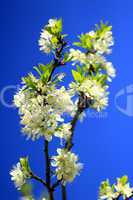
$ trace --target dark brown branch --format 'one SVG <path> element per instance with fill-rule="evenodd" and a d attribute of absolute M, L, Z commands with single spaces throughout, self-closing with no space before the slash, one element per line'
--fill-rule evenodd
<path fill-rule="evenodd" d="M 67 200 L 67 195 L 66 186 L 62 185 L 61 184 L 62 196 L 62 200 Z"/>
<path fill-rule="evenodd" d="M 73 118 L 71 122 L 71 136 L 67 142 L 66 141 L 65 147 L 69 152 L 73 146 L 73 139 L 75 127 L 80 115 L 88 106 L 88 100 L 84 94 L 82 92 L 79 97 L 77 108 L 77 110 L 74 117 Z"/>
<path fill-rule="evenodd" d="M 34 179 L 38 181 L 44 185 L 47 189 L 49 189 L 48 184 L 41 178 L 34 174 L 32 173 L 34 172 L 30 172 L 31 178 L 32 179 Z"/>
<path fill-rule="evenodd" d="M 49 148 L 49 143 L 46 139 L 45 141 L 45 146 L 44 151 L 45 155 L 46 171 L 46 183 L 48 186 L 49 196 L 50 200 L 54 200 L 53 194 L 54 190 L 54 188 L 58 186 L 59 185 L 58 180 L 51 188 L 51 168 L 50 163 Z M 52 66 L 52 70 L 50 75 L 48 79 L 48 83 L 50 81 L 54 72 L 56 68 L 57 67 L 61 65 L 63 65 L 63 63 L 61 63 L 60 58 L 61 60 L 63 48 L 65 47 L 67 43 L 60 37 L 59 39 L 60 47 L 59 49 L 56 49 L 54 62 L 53 62 Z"/>
<path fill-rule="evenodd" d="M 63 65 L 63 64 L 60 60 L 62 56 L 62 52 L 64 48 L 67 44 L 65 41 L 60 38 L 59 39 L 60 45 L 61 45 L 59 49 L 56 49 L 54 61 L 52 65 L 52 70 L 50 75 L 48 81 L 50 81 L 54 72 L 56 68 L 57 67 L 61 65 Z"/>
<path fill-rule="evenodd" d="M 53 190 L 57 187 L 59 186 L 62 181 L 63 180 L 57 180 L 53 185 L 53 187 L 52 185 Z"/>
<path fill-rule="evenodd" d="M 48 148 L 49 150 L 49 144 L 47 140 L 45 140 L 44 142 L 45 144 L 45 148 L 44 146 L 45 150 L 44 148 L 45 157 L 46 171 L 45 175 L 46 173 L 46 182 L 50 187 L 50 162 L 49 153 Z"/>
<path fill-rule="evenodd" d="M 78 108 L 76 113 L 72 121 L 71 122 L 71 136 L 67 142 L 66 141 L 65 147 L 68 151 L 72 149 L 71 148 L 73 147 L 73 142 L 72 142 L 74 134 L 75 127 L 80 115 L 82 112 L 83 111 L 79 108 Z"/>
<path fill-rule="evenodd" d="M 49 142 L 46 140 L 44 141 L 45 145 L 44 149 L 45 157 L 46 171 L 45 175 L 46 173 L 46 183 L 48 187 L 46 188 L 48 188 L 49 196 L 50 200 L 54 200 L 53 192 L 54 192 L 53 188 L 51 186 L 51 171 L 50 164 L 49 149 Z"/>
<path fill-rule="evenodd" d="M 71 134 L 72 132 L 71 136 L 67 142 L 66 141 L 65 147 L 69 152 L 73 146 L 73 142 L 74 130 L 80 114 L 81 114 L 83 110 L 78 106 L 77 112 L 76 113 L 72 121 L 71 122 Z M 62 194 L 62 200 L 67 200 L 66 186 L 62 185 L 61 184 Z"/>
<path fill-rule="evenodd" d="M 79 97 L 77 108 L 77 110 L 74 117 L 73 118 L 71 122 L 71 136 L 68 141 L 67 141 L 65 145 L 65 150 L 66 148 L 69 152 L 73 146 L 73 140 L 74 132 L 76 125 L 77 122 L 81 113 L 87 108 L 89 107 L 89 101 L 86 96 L 82 93 L 81 93 Z M 62 186 L 62 199 L 65 200 L 67 199 L 66 192 L 66 186 L 62 185 L 61 188 Z"/>

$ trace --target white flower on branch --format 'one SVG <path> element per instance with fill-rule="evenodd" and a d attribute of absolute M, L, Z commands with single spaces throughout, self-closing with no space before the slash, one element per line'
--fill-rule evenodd
<path fill-rule="evenodd" d="M 52 27 L 56 26 L 57 20 L 55 19 L 49 19 L 48 24 L 47 26 L 52 28 Z"/>
<path fill-rule="evenodd" d="M 133 188 L 131 188 L 129 183 L 128 182 L 128 177 L 126 176 L 122 176 L 121 178 L 117 178 L 117 184 L 110 185 L 109 180 L 103 181 L 101 184 L 100 189 L 99 200 L 103 200 L 107 199 L 108 200 L 121 199 L 122 196 L 124 200 L 125 199 L 129 199 L 132 198 L 133 194 Z"/>
<path fill-rule="evenodd" d="M 75 109 L 75 104 L 74 106 L 72 99 L 71 101 L 72 96 L 70 95 L 69 91 L 66 90 L 65 87 L 57 88 L 55 86 L 51 85 L 45 85 L 41 83 L 39 79 L 33 79 L 36 85 L 36 89 L 37 90 L 24 89 L 26 88 L 25 84 L 22 88 L 14 97 L 14 101 L 15 105 L 19 108 L 19 113 L 21 117 L 21 124 L 24 126 L 22 130 L 24 134 L 28 136 L 28 138 L 37 139 L 41 136 L 45 136 L 45 137 L 49 142 L 52 138 L 52 137 L 60 124 L 65 120 L 62 118 L 64 113 L 67 113 L 71 115 L 74 113 Z M 42 91 L 42 95 L 41 93 L 38 94 L 36 90 Z"/>
<path fill-rule="evenodd" d="M 52 43 L 51 42 L 52 36 L 48 31 L 44 29 L 45 30 L 42 30 L 39 41 L 40 50 L 45 52 L 46 53 L 50 53 L 50 52 L 52 49 Z"/>
<path fill-rule="evenodd" d="M 23 185 L 25 184 L 26 180 L 26 178 L 22 170 L 21 165 L 20 163 L 17 163 L 17 165 L 13 167 L 13 168 L 10 173 L 11 177 L 11 179 L 14 183 L 17 189 L 20 190 Z"/>
<path fill-rule="evenodd" d="M 40 38 L 38 42 L 40 47 L 40 50 L 47 54 L 59 47 L 60 44 L 59 39 L 61 37 L 62 25 L 62 20 L 60 19 L 58 20 L 54 19 L 50 19 L 48 23 L 42 30 L 41 35 L 40 33 Z"/>
<path fill-rule="evenodd" d="M 100 189 L 99 200 L 113 200 L 117 198 L 119 194 L 114 191 L 114 186 L 111 186 L 109 182 L 109 180 L 105 180 L 107 181 L 103 181 L 101 184 Z"/>
<path fill-rule="evenodd" d="M 57 151 L 58 155 L 52 157 L 53 161 L 52 163 L 51 163 L 53 167 L 56 167 L 56 172 L 57 178 L 58 180 L 62 180 L 64 184 L 68 182 L 72 182 L 77 175 L 79 175 L 79 173 L 83 166 L 81 163 L 78 163 L 78 156 L 71 152 L 66 150 L 67 149 L 57 149 Z"/>
<path fill-rule="evenodd" d="M 73 113 L 75 109 L 72 99 L 71 100 L 72 96 L 71 97 L 70 92 L 66 90 L 64 86 L 63 86 L 59 89 L 57 89 L 53 90 L 49 93 L 47 97 L 48 99 L 48 103 L 52 105 L 58 110 L 58 109 L 62 112 L 66 112 L 71 114 Z"/>
<path fill-rule="evenodd" d="M 73 65 L 74 65 L 79 62 L 82 64 L 86 64 L 87 62 L 87 58 L 85 54 L 86 53 L 84 53 L 77 49 L 76 50 L 74 49 L 70 49 L 69 58 L 74 62 Z"/>
<path fill-rule="evenodd" d="M 100 54 L 106 53 L 109 54 L 111 53 L 111 51 L 110 47 L 113 46 L 114 43 L 112 35 L 112 31 L 106 31 L 106 33 L 105 31 L 97 41 L 97 39 L 95 40 L 94 41 L 93 45 L 95 50 Z"/>
<path fill-rule="evenodd" d="M 71 133 L 72 135 L 71 130 L 71 124 L 69 123 L 65 123 L 61 125 L 57 130 L 58 131 L 55 131 L 54 135 L 58 137 L 63 139 L 63 138 L 67 140 L 69 137 L 70 139 Z"/>
<path fill-rule="evenodd" d="M 94 102 L 92 105 L 92 107 L 97 109 L 99 112 L 102 108 L 103 110 L 108 104 L 108 96 L 107 98 L 108 92 L 106 91 L 107 87 L 108 86 L 103 86 L 95 80 L 91 79 L 85 79 L 81 84 L 78 89 L 79 92 L 83 92 L 86 96 Z"/>
<path fill-rule="evenodd" d="M 124 177 L 121 178 L 118 178 L 117 180 L 117 184 L 114 186 L 116 190 L 119 194 L 122 194 L 124 199 L 129 198 L 131 195 L 132 197 L 133 192 L 133 188 L 131 188 L 129 183 L 125 182 L 123 182 L 122 178 Z"/>
<path fill-rule="evenodd" d="M 105 68 L 109 77 L 108 78 L 109 81 L 111 81 L 110 77 L 113 78 L 116 76 L 116 70 L 113 66 L 111 62 L 108 62 L 105 64 Z"/>

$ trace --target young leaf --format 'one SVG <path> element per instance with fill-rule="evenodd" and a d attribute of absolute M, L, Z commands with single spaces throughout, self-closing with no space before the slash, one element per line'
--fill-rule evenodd
<path fill-rule="evenodd" d="M 74 70 L 72 70 L 72 74 L 74 78 L 75 81 L 77 82 L 81 82 L 83 78 L 80 73 Z"/>
<path fill-rule="evenodd" d="M 37 68 L 39 67 L 34 66 L 33 68 L 33 70 L 34 68 L 41 77 L 41 73 L 39 69 Z"/>

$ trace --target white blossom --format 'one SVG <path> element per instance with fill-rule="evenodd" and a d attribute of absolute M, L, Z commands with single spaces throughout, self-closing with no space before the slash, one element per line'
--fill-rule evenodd
<path fill-rule="evenodd" d="M 111 49 L 109 47 L 113 46 L 114 43 L 112 35 L 112 31 L 106 31 L 103 36 L 104 37 L 100 37 L 99 39 L 94 40 L 94 41 L 93 45 L 95 50 L 100 54 L 106 53 L 109 54 L 111 53 Z"/>
<path fill-rule="evenodd" d="M 107 85 L 103 86 L 97 81 L 95 79 L 87 78 L 80 84 L 79 84 L 72 82 L 69 86 L 71 89 L 71 93 L 82 92 L 86 95 L 87 98 L 88 96 L 88 99 L 92 100 L 93 103 L 89 106 L 91 107 L 97 110 L 97 111 L 101 111 L 103 109 L 108 106 L 108 95 L 109 93 L 107 91 L 108 86 Z"/>
<path fill-rule="evenodd" d="M 74 105 L 72 99 L 71 99 L 72 97 L 69 92 L 69 91 L 66 90 L 64 86 L 63 86 L 59 89 L 54 90 L 49 93 L 47 99 L 48 97 L 48 101 L 50 105 L 51 104 L 58 109 L 62 111 L 60 112 L 67 112 L 71 114 L 74 112 Z"/>
<path fill-rule="evenodd" d="M 118 193 L 122 194 L 124 199 L 129 198 L 131 195 L 132 197 L 133 192 L 133 188 L 131 188 L 129 183 L 125 184 L 122 184 L 122 182 L 118 180 L 118 182 L 116 186 L 115 184 L 115 188 Z"/>
<path fill-rule="evenodd" d="M 116 199 L 119 195 L 118 193 L 114 191 L 114 187 L 111 186 L 108 180 L 104 181 L 101 183 L 100 189 L 99 200 L 112 200 Z"/>
<path fill-rule="evenodd" d="M 45 52 L 46 53 L 50 53 L 52 49 L 52 41 L 51 43 L 52 35 L 46 30 L 44 29 L 46 28 L 44 28 L 41 33 L 39 41 L 40 50 Z"/>
<path fill-rule="evenodd" d="M 23 185 L 25 184 L 26 180 L 25 176 L 22 170 L 20 163 L 17 163 L 17 165 L 13 167 L 13 168 L 10 173 L 11 177 L 11 180 L 15 182 L 14 183 L 17 189 L 20 190 Z"/>
<path fill-rule="evenodd" d="M 77 50 L 74 49 L 70 49 L 69 58 L 72 58 L 70 59 L 74 62 L 73 65 L 74 65 L 78 62 L 80 62 L 82 64 L 86 64 L 86 60 L 87 60 L 85 53 L 81 52 L 82 51 L 75 49 Z"/>
<path fill-rule="evenodd" d="M 60 138 L 63 138 L 67 140 L 69 137 L 70 139 L 71 133 L 72 135 L 71 130 L 71 124 L 69 123 L 65 123 L 61 125 L 57 130 L 58 131 L 55 131 L 54 135 Z"/>
<path fill-rule="evenodd" d="M 55 130 L 57 130 L 58 126 L 64 121 L 63 116 L 64 113 L 69 113 L 67 114 L 73 115 L 75 111 L 75 105 L 73 104 L 72 97 L 68 91 L 63 87 L 59 88 L 55 88 L 55 86 L 51 85 L 45 85 L 40 82 L 40 80 L 35 79 L 35 83 L 38 90 L 39 91 L 43 92 L 38 94 L 37 91 L 36 91 L 25 89 L 24 85 L 21 90 L 14 96 L 14 101 L 15 105 L 19 108 L 19 113 L 21 117 L 21 123 L 23 126 L 22 130 L 25 135 L 27 135 L 28 138 L 37 139 L 41 136 L 45 136 L 45 138 L 49 141 L 51 140 L 53 135 L 54 135 Z"/>
<path fill-rule="evenodd" d="M 89 34 L 89 36 L 93 37 L 95 35 L 95 31 L 91 30 L 93 31 L 91 31 L 87 34 Z"/>
<path fill-rule="evenodd" d="M 56 19 L 49 19 L 48 24 L 47 26 L 52 28 L 53 27 L 56 25 L 57 21 Z"/>
<path fill-rule="evenodd" d="M 90 79 L 86 79 L 81 85 L 78 89 L 79 91 L 84 92 L 84 93 L 87 97 L 93 101 L 93 105 L 92 103 L 91 107 L 97 109 L 97 111 L 100 111 L 106 107 L 107 107 L 108 103 L 108 92 L 106 91 L 107 87 L 108 86 L 103 86 L 98 82 L 96 80 Z"/>
<path fill-rule="evenodd" d="M 108 188 L 107 193 L 100 196 L 99 199 L 100 200 L 115 200 L 113 199 L 117 198 L 117 194 L 113 192 L 110 188 Z"/>
<path fill-rule="evenodd" d="M 101 86 L 102 85 L 95 80 L 91 79 L 85 79 L 81 84 L 78 89 L 78 91 L 83 92 L 88 98 L 92 99 L 96 100 L 95 99 L 103 97 L 105 93 L 105 88 Z"/>
<path fill-rule="evenodd" d="M 76 174 L 77 176 L 82 168 L 82 164 L 80 163 L 78 163 L 78 159 L 77 155 L 76 155 L 73 153 L 64 149 L 57 149 L 57 151 L 58 155 L 52 157 L 53 161 L 52 163 L 51 163 L 53 167 L 56 167 L 56 172 L 57 178 L 58 180 L 62 180 L 64 183 L 65 184 L 67 182 L 72 182 L 76 176 Z"/>
<path fill-rule="evenodd" d="M 108 76 L 114 78 L 116 75 L 116 70 L 113 66 L 111 62 L 107 62 L 105 66 L 105 68 L 107 72 Z M 110 81 L 110 78 L 109 79 Z"/>
<path fill-rule="evenodd" d="M 108 106 L 108 100 L 109 102 L 108 97 L 109 96 L 105 96 L 107 95 L 106 93 L 104 94 L 106 95 L 98 99 L 96 99 L 96 100 L 92 106 L 92 108 L 94 108 L 99 112 L 104 109 Z"/>

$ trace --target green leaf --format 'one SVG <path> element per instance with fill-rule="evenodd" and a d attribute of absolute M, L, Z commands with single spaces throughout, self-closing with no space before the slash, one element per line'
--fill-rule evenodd
<path fill-rule="evenodd" d="M 74 78 L 74 79 L 76 82 L 80 82 L 84 79 L 83 78 L 80 73 L 74 70 L 72 70 L 72 74 Z"/>
<path fill-rule="evenodd" d="M 41 73 L 39 69 L 37 69 L 39 68 L 35 66 L 33 67 L 37 72 L 41 77 Z"/>
<path fill-rule="evenodd" d="M 22 80 L 27 86 L 28 87 L 34 90 L 36 90 L 36 84 L 32 79 L 33 76 L 31 72 L 27 77 L 23 77 Z"/>
<path fill-rule="evenodd" d="M 47 82 L 50 76 L 53 66 L 50 64 L 46 66 L 48 66 L 48 67 L 45 71 L 41 76 L 42 81 L 45 83 Z"/>
<path fill-rule="evenodd" d="M 99 83 L 104 84 L 108 77 L 108 75 L 107 74 L 103 74 L 103 75 L 97 78 L 98 82 L 101 82 Z"/>
<path fill-rule="evenodd" d="M 64 57 L 62 61 L 65 63 L 71 61 L 71 59 L 68 52 L 67 51 L 64 55 Z"/>
<path fill-rule="evenodd" d="M 56 20 L 55 18 L 56 21 L 55 26 L 49 28 L 48 26 L 49 30 L 48 31 L 52 33 L 54 35 L 56 35 L 62 32 L 62 19 Z"/>
<path fill-rule="evenodd" d="M 126 184 L 128 180 L 128 176 L 124 175 L 126 176 L 122 176 L 120 179 L 120 181 L 124 186 Z"/>
<path fill-rule="evenodd" d="M 82 44 L 79 42 L 74 42 L 73 45 L 80 47 L 82 47 Z"/>
<path fill-rule="evenodd" d="M 39 67 L 42 72 L 45 72 L 47 70 L 47 66 L 43 64 L 38 64 Z"/>
<path fill-rule="evenodd" d="M 28 157 L 22 157 L 24 158 L 20 158 L 20 163 L 23 171 L 26 176 L 28 177 L 32 176 L 30 174 L 31 170 L 29 164 Z"/>
<path fill-rule="evenodd" d="M 82 68 L 78 65 L 76 65 L 77 70 L 82 76 L 83 73 Z"/>

